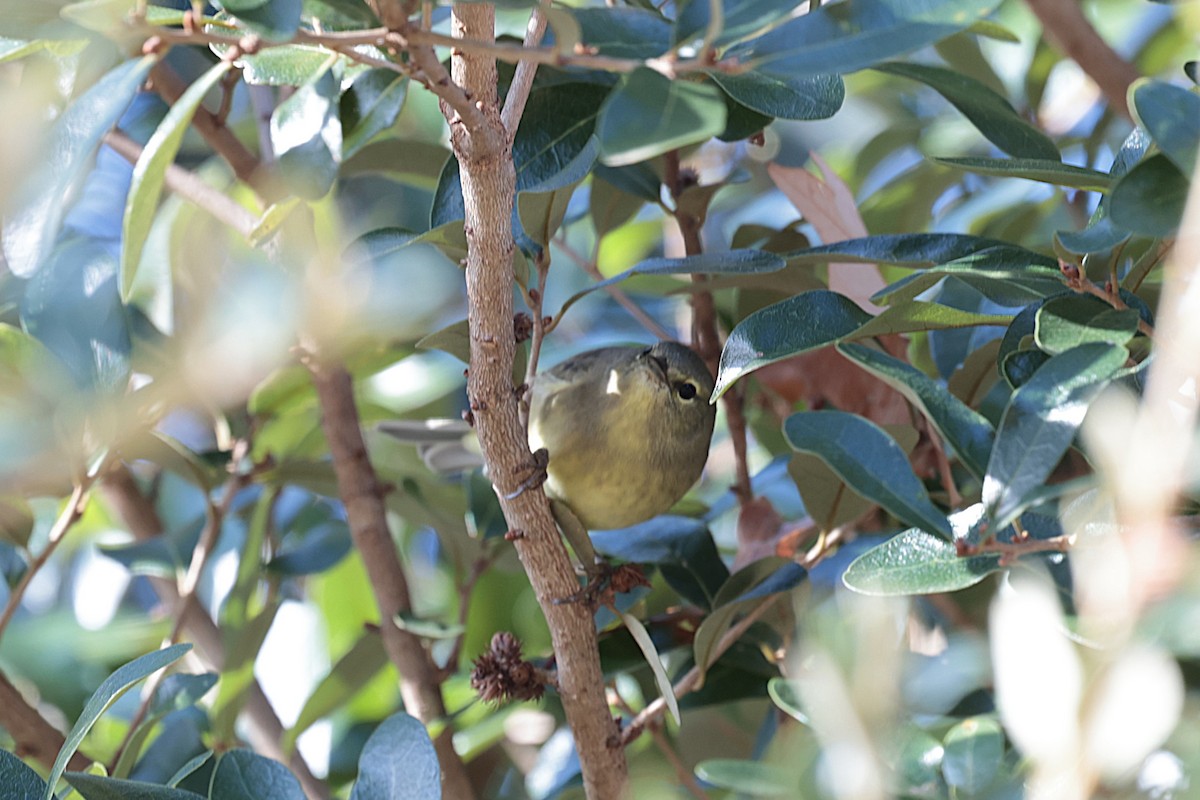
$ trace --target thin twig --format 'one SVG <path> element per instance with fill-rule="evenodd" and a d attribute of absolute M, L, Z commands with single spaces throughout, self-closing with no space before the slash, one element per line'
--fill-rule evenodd
<path fill-rule="evenodd" d="M 82 477 L 75 486 L 66 505 L 57 518 L 50 532 L 45 546 L 28 566 L 17 585 L 13 588 L 5 608 L 0 616 L 0 640 L 20 605 L 24 595 L 32 581 L 45 565 L 72 526 L 79 520 L 85 510 L 89 487 L 95 478 L 94 474 Z"/>
<path fill-rule="evenodd" d="M 538 63 L 531 60 L 521 60 L 517 64 L 514 76 L 510 84 L 501 113 L 501 120 L 508 134 L 510 141 L 515 137 L 536 73 Z M 542 7 L 533 8 L 527 27 L 523 45 L 524 49 L 534 49 L 540 44 L 547 25 L 547 18 Z"/>
<path fill-rule="evenodd" d="M 469 573 L 459 588 L 459 603 L 458 624 L 464 631 L 456 637 L 445 665 L 441 670 L 443 680 L 453 676 L 457 671 L 457 665 L 460 658 L 463 644 L 465 639 L 465 629 L 470 609 L 470 598 L 478 581 L 494 563 L 497 555 L 497 550 L 477 558 L 474 562 Z"/>
<path fill-rule="evenodd" d="M 530 350 L 524 384 L 531 387 L 537 373 L 541 347 L 546 333 L 546 319 L 543 313 L 543 305 L 550 261 L 549 247 L 544 247 L 538 253 L 535 260 L 535 266 L 537 274 L 537 286 L 535 291 L 526 293 L 526 298 L 533 315 L 533 325 Z"/>
<path fill-rule="evenodd" d="M 659 324 L 653 318 L 637 305 L 625 291 L 616 285 L 604 285 L 603 290 L 638 322 L 660 340 L 670 340 L 675 337 Z M 602 281 L 606 278 L 599 270 L 594 261 L 587 259 L 567 244 L 564 236 L 560 233 L 556 240 L 556 246 L 578 266 L 597 281 Z"/>
<path fill-rule="evenodd" d="M 1118 287 L 1114 284 L 1110 284 L 1102 288 L 1094 282 L 1076 265 L 1060 261 L 1060 271 L 1067 286 L 1074 291 L 1091 295 L 1103 301 L 1118 310 L 1126 310 L 1130 308 L 1120 296 Z M 1139 331 L 1149 338 L 1154 339 L 1154 328 L 1139 315 L 1137 327 Z"/>
<path fill-rule="evenodd" d="M 1000 565 L 1010 565 L 1022 556 L 1042 552 L 1068 552 L 1075 543 L 1074 533 L 1045 539 L 1023 538 L 1009 542 L 1005 542 L 993 538 L 976 545 L 960 541 L 956 545 L 959 557 L 966 557 L 987 554 L 1000 554 Z"/>
<path fill-rule="evenodd" d="M 692 770 L 688 769 L 663 731 L 661 724 L 657 721 L 652 721 L 646 727 L 656 746 L 675 772 L 679 781 L 696 800 L 709 800 L 709 796 L 704 791 L 696 779 Z M 615 689 L 611 692 L 616 700 L 616 705 L 626 714 L 631 717 L 635 716 L 636 712 L 620 692 Z"/>
<path fill-rule="evenodd" d="M 244 237 L 248 237 L 257 225 L 257 219 L 242 206 L 223 193 L 209 185 L 196 174 L 171 163 L 166 169 L 164 183 L 168 189 L 212 215 L 216 219 L 232 228 Z M 120 130 L 113 130 L 105 134 L 104 142 L 130 163 L 136 163 L 143 151 L 143 147 Z"/>
<path fill-rule="evenodd" d="M 951 508 L 957 508 L 963 500 L 956 487 L 944 444 L 937 430 L 925 416 L 917 414 L 929 438 L 934 450 L 941 482 L 948 495 L 948 503 Z"/>

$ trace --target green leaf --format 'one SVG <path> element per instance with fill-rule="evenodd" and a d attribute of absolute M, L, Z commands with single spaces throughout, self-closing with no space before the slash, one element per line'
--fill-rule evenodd
<path fill-rule="evenodd" d="M 594 547 L 604 555 L 633 563 L 658 565 L 668 583 L 687 600 L 704 609 L 711 608 L 716 594 L 729 577 L 729 572 L 721 558 L 707 525 L 701 520 L 671 515 L 662 515 L 633 527 L 609 531 L 598 531 L 590 534 Z"/>
<path fill-rule="evenodd" d="M 667 674 L 665 665 L 656 650 L 653 642 L 648 632 L 638 619 L 624 612 L 619 612 L 619 616 L 640 650 L 653 675 L 660 694 L 677 726 L 681 721 L 678 701 L 675 696 L 670 678 Z"/>
<path fill-rule="evenodd" d="M 1154 142 L 1186 177 L 1196 172 L 1197 152 L 1200 147 L 1200 95 L 1180 87 L 1157 80 L 1141 79 L 1130 87 L 1130 107 L 1139 123 L 1146 129 Z"/>
<path fill-rule="evenodd" d="M 22 185 L 8 209 L 2 227 L 4 257 L 8 268 L 17 277 L 28 278 L 34 274 L 53 248 L 64 212 L 67 208 L 66 197 L 79 176 L 89 167 L 91 157 L 103 136 L 119 118 L 143 83 L 157 57 L 148 56 L 123 63 L 108 73 L 84 94 L 69 105 L 49 132 L 45 156 L 36 172 Z"/>
<path fill-rule="evenodd" d="M 793 10 L 791 3 L 774 0 L 721 0 L 721 23 L 716 38 L 710 43 L 717 48 L 723 47 L 765 28 L 775 22 L 788 16 Z M 672 32 L 672 45 L 687 45 L 704 38 L 711 23 L 711 0 L 683 0 L 679 5 Z"/>
<path fill-rule="evenodd" d="M 339 104 L 341 123 L 343 133 L 342 158 L 346 159 L 362 149 L 370 140 L 393 125 L 402 110 L 407 93 L 408 81 L 404 75 L 386 68 L 375 68 L 362 73 L 356 77 L 350 87 L 343 93 Z"/>
<path fill-rule="evenodd" d="M 803 709 L 799 688 L 797 682 L 778 677 L 774 677 L 769 680 L 767 685 L 768 693 L 772 700 L 779 708 L 802 724 L 809 725 L 811 720 Z"/>
<path fill-rule="evenodd" d="M 535 242 L 543 247 L 548 245 L 561 225 L 575 189 L 588 173 L 597 158 L 599 149 L 598 141 L 594 136 L 589 139 L 586 147 L 563 170 L 548 181 L 517 194 L 517 209 L 522 229 Z"/>
<path fill-rule="evenodd" d="M 855 559 L 843 574 L 842 580 L 847 587 L 861 594 L 884 596 L 903 596 L 952 592 L 974 585 L 1000 569 L 998 553 L 960 557 L 954 544 L 917 528 L 911 528 L 893 537 Z M 982 506 L 978 505 L 950 516 L 951 523 L 958 531 L 964 519 L 976 523 L 983 517 Z"/>
<path fill-rule="evenodd" d="M 1053 356 L 1037 369 L 1031 378 L 1014 391 L 1002 416 L 983 485 L 983 500 L 994 525 L 1000 527 L 1008 524 L 1025 506 L 1029 495 L 1042 486 L 1070 445 L 1092 399 L 1129 357 L 1124 347 L 1091 342 Z"/>
<path fill-rule="evenodd" d="M 997 721 L 989 717 L 971 717 L 954 726 L 945 736 L 942 771 L 948 785 L 953 789 L 969 795 L 976 795 L 988 787 L 997 776 L 1004 758 L 1005 736 Z"/>
<path fill-rule="evenodd" d="M 21 59 L 26 56 L 41 52 L 48 52 L 53 56 L 60 58 L 66 58 L 77 54 L 85 49 L 88 43 L 86 39 L 61 40 L 45 39 L 24 40 L 20 39 L 12 39 L 0 36 L 0 64 Z"/>
<path fill-rule="evenodd" d="M 891 334 L 985 326 L 1007 326 L 1013 317 L 1006 315 L 984 314 L 971 311 L 966 311 L 937 303 L 912 300 L 904 300 L 891 305 L 851 334 L 849 338 L 857 340 Z"/>
<path fill-rule="evenodd" d="M 281 763 L 247 750 L 235 749 L 222 754 L 216 762 L 210 782 L 210 797 L 225 800 L 307 800 L 296 777 Z"/>
<path fill-rule="evenodd" d="M 977 80 L 963 73 L 945 68 L 906 62 L 890 62 L 874 66 L 876 70 L 922 82 L 935 90 L 958 109 L 985 137 L 1003 151 L 1016 158 L 1040 159 L 1057 162 L 1061 156 L 1053 141 L 1040 130 L 1023 119 L 1005 98 Z"/>
<path fill-rule="evenodd" d="M 833 344 L 870 320 L 871 316 L 847 297 L 827 290 L 812 290 L 759 310 L 744 319 L 731 331 L 723 350 L 713 397 L 714 401 L 738 379 L 754 370 L 789 357 Z"/>
<path fill-rule="evenodd" d="M 440 769 L 430 736 L 421 722 L 401 711 L 389 717 L 378 726 L 368 739 L 359 758 L 357 779 L 350 796 L 351 800 L 437 800 L 442 797 Z"/>
<path fill-rule="evenodd" d="M 818 75 L 797 77 L 762 73 L 752 70 L 744 73 L 732 74 L 711 70 L 708 74 L 726 94 L 745 107 L 769 117 L 798 120 L 828 119 L 841 108 L 845 98 L 844 83 L 839 75 Z M 707 4 L 707 0 L 696 0 L 694 4 Z"/>
<path fill-rule="evenodd" d="M 644 199 L 623 190 L 597 176 L 591 181 L 589 197 L 589 214 L 598 238 L 628 222 L 642 207 L 645 203 Z"/>
<path fill-rule="evenodd" d="M 788 464 L 788 472 L 801 496 L 805 510 L 823 531 L 830 531 L 859 517 L 871 509 L 872 503 L 859 495 L 823 461 L 814 455 L 798 452 L 793 454 Z"/>
<path fill-rule="evenodd" d="M 1094 342 L 1125 346 L 1137 332 L 1140 317 L 1138 311 L 1132 308 L 1116 309 L 1098 298 L 1085 295 L 1067 295 L 1049 299 L 1036 311 L 1034 341 L 1039 348 L 1049 354 L 1059 354 L 1083 344 Z"/>
<path fill-rule="evenodd" d="M 932 0 L 914 4 L 905 0 L 848 0 L 843 3 L 832 4 L 793 19 L 757 38 L 729 48 L 723 57 L 753 63 L 761 71 L 792 77 L 832 73 L 843 74 L 856 71 L 934 43 L 966 28 L 995 9 L 998 0 Z"/>
<path fill-rule="evenodd" d="M 46 789 L 46 784 L 37 773 L 23 762 L 14 754 L 6 750 L 0 749 L 0 784 L 8 793 L 5 797 L 23 798 L 33 798 L 42 796 Z"/>
<path fill-rule="evenodd" d="M 531 93 L 513 144 L 513 160 L 516 173 L 516 191 L 550 191 L 577 180 L 576 170 L 586 161 L 586 154 L 593 145 L 592 138 L 599 107 L 608 93 L 608 87 L 584 83 L 567 83 L 536 89 Z M 465 217 L 458 161 L 451 157 L 442 169 L 431 212 L 431 225 L 435 229 Z M 512 220 L 518 243 L 527 250 L 535 249 L 521 227 L 517 208 L 514 203 Z M 570 169 L 569 180 L 557 186 L 557 180 Z"/>
<path fill-rule="evenodd" d="M 647 59 L 663 55 L 670 48 L 670 27 L 666 20 L 658 13 L 635 8 L 622 7 L 570 9 L 579 24 L 583 44 L 596 50 L 599 54 L 618 58 Z"/>
<path fill-rule="evenodd" d="M 731 759 L 707 759 L 696 766 L 695 773 L 701 779 L 717 787 L 735 791 L 740 794 L 755 797 L 797 797 L 798 776 L 792 771 L 781 767 L 754 761 Z"/>
<path fill-rule="evenodd" d="M 898 784 L 897 789 L 917 797 L 935 795 L 941 773 L 943 744 L 928 733 L 910 724 L 901 726 L 885 757 Z"/>
<path fill-rule="evenodd" d="M 1019 178 L 1088 191 L 1110 192 L 1113 182 L 1110 175 L 1092 169 L 1065 164 L 1057 160 L 1032 158 L 1015 158 L 1007 159 L 980 157 L 932 158 L 933 162 L 979 174 Z"/>
<path fill-rule="evenodd" d="M 131 687 L 153 673 L 174 663 L 192 649 L 192 645 L 184 643 L 170 646 L 161 650 L 138 657 L 119 668 L 103 681 L 89 699 L 79 717 L 69 732 L 48 776 L 46 789 L 42 795 L 42 800 L 52 800 L 54 787 L 62 775 L 70 759 L 94 724 L 113 702 Z"/>
<path fill-rule="evenodd" d="M 601 159 L 606 165 L 619 166 L 641 162 L 666 152 L 713 138 L 725 130 L 726 110 L 720 91 L 710 83 L 698 83 L 685 80 L 673 80 L 652 69 L 642 67 L 625 77 L 602 105 L 596 123 L 596 132 L 600 141 Z"/>
<path fill-rule="evenodd" d="M 125 207 L 123 222 L 121 266 L 121 297 L 125 302 L 129 300 L 145 243 L 160 199 L 168 167 L 172 165 L 193 117 L 205 96 L 225 75 L 232 66 L 229 62 L 221 61 L 209 69 L 188 88 L 171 106 L 168 112 L 146 144 L 134 167 Z"/>
<path fill-rule="evenodd" d="M 985 473 L 996 432 L 988 420 L 953 396 L 944 386 L 910 365 L 881 351 L 858 344 L 839 344 L 838 351 L 894 388 L 925 415 L 972 473 L 981 478 Z"/>
<path fill-rule="evenodd" d="M 318 77 L 326 69 L 333 52 L 320 46 L 301 44 L 290 44 L 278 47 L 264 48 L 253 54 L 240 56 L 235 63 L 242 71 L 243 80 L 250 85 L 287 86 L 301 86 Z M 220 56 L 225 55 L 225 47 L 214 46 L 214 51 Z"/>
<path fill-rule="evenodd" d="M 1135 166 L 1114 185 L 1109 198 L 1109 213 L 1114 223 L 1130 231 L 1161 239 L 1173 235 L 1179 227 L 1189 189 L 1189 180 L 1165 154 L 1155 154 Z"/>
<path fill-rule="evenodd" d="M 86 800 L 204 800 L 204 795 L 156 784 L 105 777 L 86 773 L 67 773 L 65 777 L 69 784 Z"/>
<path fill-rule="evenodd" d="M 306 199 L 313 200 L 323 197 L 333 185 L 342 156 L 343 132 L 338 112 L 340 85 L 331 68 L 338 56 L 330 56 L 324 68 L 275 108 L 270 121 L 271 142 L 276 155 L 280 174 L 291 191 Z"/>
<path fill-rule="evenodd" d="M 923 485 L 913 472 L 904 452 L 891 436 L 867 419 L 841 411 L 826 410 L 793 414 L 784 423 L 784 434 L 792 449 L 815 454 L 827 464 L 860 495 L 875 502 L 899 519 L 951 539 L 953 532 L 943 513 L 931 501 Z"/>
<path fill-rule="evenodd" d="M 985 253 L 999 263 L 1017 264 L 1037 263 L 1055 267 L 1056 261 L 1034 252 L 999 240 L 961 234 L 920 233 L 869 236 L 784 253 L 789 263 L 826 263 L 830 261 L 852 261 L 862 263 L 884 263 L 917 267 L 925 267 L 948 263 L 974 255 Z"/>
<path fill-rule="evenodd" d="M 252 31 L 265 39 L 276 41 L 284 41 L 293 37 L 300 23 L 302 8 L 302 0 L 222 0 L 221 5 L 226 11 L 233 15 Z"/>

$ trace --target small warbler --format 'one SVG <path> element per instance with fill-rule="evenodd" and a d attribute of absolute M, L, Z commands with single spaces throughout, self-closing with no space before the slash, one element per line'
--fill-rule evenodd
<path fill-rule="evenodd" d="M 582 352 L 537 375 L 531 388 L 528 423 L 529 446 L 535 451 L 545 448 L 549 455 L 544 488 L 551 500 L 564 504 L 586 529 L 613 529 L 637 524 L 667 511 L 696 482 L 705 466 L 717 410 L 709 401 L 715 383 L 703 360 L 685 345 L 664 341 L 652 346 L 617 346 Z M 469 427 L 460 421 L 440 420 L 415 421 L 399 420 L 379 424 L 379 430 L 418 445 L 423 459 L 433 470 L 445 473 L 470 469 L 482 463 L 478 454 L 463 443 Z"/>
<path fill-rule="evenodd" d="M 547 495 L 566 504 L 587 529 L 613 529 L 637 524 L 667 511 L 698 480 L 707 459 L 717 409 L 709 401 L 715 383 L 703 360 L 683 344 L 663 341 L 651 347 L 609 347 L 581 353 L 538 375 L 531 388 L 528 431 L 531 450 L 546 449 L 549 454 L 545 487 Z"/>

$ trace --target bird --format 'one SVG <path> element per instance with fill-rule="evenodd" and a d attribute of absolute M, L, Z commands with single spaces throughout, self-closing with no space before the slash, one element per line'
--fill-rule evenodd
<path fill-rule="evenodd" d="M 552 502 L 564 504 L 585 529 L 600 530 L 630 527 L 666 512 L 697 482 L 706 463 L 715 423 L 716 408 L 710 401 L 715 382 L 705 362 L 691 349 L 677 342 L 661 341 L 653 345 L 612 346 L 582 352 L 536 375 L 528 392 L 528 444 L 533 452 L 546 451 L 544 490 Z M 417 442 L 424 461 L 438 472 L 464 471 L 482 463 L 477 453 L 462 445 L 466 423 L 444 420 L 380 422 L 379 429 L 404 441 Z"/>

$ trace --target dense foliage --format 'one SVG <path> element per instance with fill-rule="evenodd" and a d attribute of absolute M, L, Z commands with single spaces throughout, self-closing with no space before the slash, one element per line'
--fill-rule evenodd
<path fill-rule="evenodd" d="M 632 797 L 1193 797 L 1200 780 L 1196 421 L 1200 342 L 1200 207 L 1192 187 L 1200 141 L 1196 5 L 1120 0 L 1078 6 L 1069 0 L 852 0 L 798 5 L 772 0 L 499 3 L 495 41 L 451 42 L 451 7 L 356 0 L 227 0 L 211 3 L 55 0 L 11 5 L 0 16 L 0 199 L 4 208 L 0 303 L 0 800 L 76 792 L 84 798 L 435 798 L 461 772 L 484 798 L 580 797 L 580 759 L 604 742 L 573 742 L 555 684 L 552 637 L 485 471 L 435 475 L 416 450 L 378 431 L 380 420 L 469 416 L 461 375 L 471 349 L 463 275 L 473 189 L 450 150 L 447 115 L 470 127 L 473 99 L 441 65 L 464 56 L 499 59 L 499 96 L 530 92 L 512 142 L 519 385 L 530 357 L 544 364 L 601 344 L 674 338 L 695 343 L 717 373 L 718 428 L 704 481 L 667 516 L 592 539 L 610 559 L 643 565 L 649 580 L 595 613 L 609 706 L 621 720 Z M 381 621 L 379 565 L 365 552 L 353 505 L 371 492 L 384 499 L 409 607 Z M 376 485 L 346 485 L 329 421 L 361 426 Z M 418 711 L 399 668 L 394 642 L 410 642 L 446 712 Z M 478 698 L 498 669 L 520 670 L 537 688 L 511 703 Z M 319 387 L 330 364 L 350 372 L 356 402 L 337 410 Z M 521 42 L 533 13 L 549 23 L 540 41 Z M 539 63 L 531 88 L 521 85 L 521 56 Z"/>

